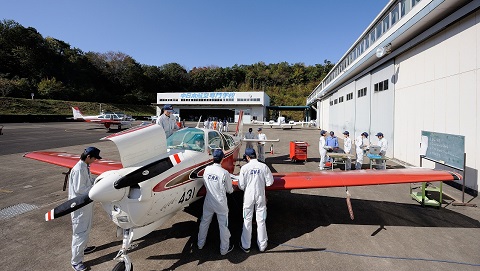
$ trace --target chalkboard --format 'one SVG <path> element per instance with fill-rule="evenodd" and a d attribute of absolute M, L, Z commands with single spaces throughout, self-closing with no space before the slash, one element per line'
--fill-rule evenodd
<path fill-rule="evenodd" d="M 443 164 L 462 170 L 463 170 L 464 166 L 465 138 L 464 136 L 441 133 L 432 132 L 426 131 L 422 131 L 421 141 L 420 146 L 420 155 L 437 162 Z"/>

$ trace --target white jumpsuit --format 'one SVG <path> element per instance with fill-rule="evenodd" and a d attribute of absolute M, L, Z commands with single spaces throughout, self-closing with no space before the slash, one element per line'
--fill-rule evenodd
<path fill-rule="evenodd" d="M 355 139 L 356 150 L 356 154 L 357 158 L 355 168 L 357 170 L 362 168 L 364 153 L 364 152 L 363 148 L 365 147 L 363 138 L 362 134 Z"/>
<path fill-rule="evenodd" d="M 263 141 L 259 142 L 258 142 L 257 146 L 258 150 L 258 160 L 264 162 L 265 162 L 265 158 L 264 153 L 265 142 Z M 259 133 L 258 135 L 258 139 L 261 140 L 267 140 L 266 134 L 262 133 Z"/>
<path fill-rule="evenodd" d="M 87 244 L 92 224 L 93 210 L 93 204 L 89 204 L 71 213 L 72 229 L 73 230 L 72 237 L 72 253 L 71 264 L 76 265 L 83 261 L 84 257 L 84 250 Z M 91 176 L 88 165 L 80 159 L 72 169 L 69 175 L 69 200 L 78 196 L 87 195 L 93 184 L 94 180 Z"/>
<path fill-rule="evenodd" d="M 220 252 L 223 256 L 228 252 L 229 244 L 230 232 L 228 228 L 228 213 L 229 211 L 226 193 L 233 193 L 233 187 L 229 172 L 222 168 L 220 164 L 216 163 L 206 167 L 203 178 L 207 192 L 205 198 L 203 208 L 203 213 L 200 224 L 198 236 L 198 247 L 202 248 L 205 243 L 209 227 L 214 213 L 217 215 L 217 220 L 219 225 L 220 237 Z"/>
<path fill-rule="evenodd" d="M 265 219 L 266 221 L 267 212 L 265 191 L 265 187 L 273 184 L 273 176 L 270 170 L 266 164 L 260 162 L 256 159 L 251 159 L 248 163 L 241 168 L 239 176 L 238 187 L 244 191 L 243 214 L 244 220 L 241 238 L 241 244 L 243 248 L 251 248 L 252 222 L 253 212 L 256 211 L 257 233 L 257 243 L 260 251 L 264 251 L 266 249 L 268 239 Z"/>
<path fill-rule="evenodd" d="M 350 137 L 345 137 L 344 140 L 344 150 L 346 154 L 350 154 L 351 152 L 352 145 L 352 141 Z M 348 157 L 345 161 L 346 165 L 345 163 L 346 170 L 350 170 L 351 168 L 351 159 L 349 158 Z"/>
<path fill-rule="evenodd" d="M 378 141 L 378 146 L 380 146 L 381 150 L 380 149 L 380 154 L 381 156 L 385 156 L 386 152 L 388 148 L 388 142 L 384 137 Z M 381 165 L 381 169 L 386 169 L 386 163 L 381 161 L 380 162 L 376 163 Z"/>
<path fill-rule="evenodd" d="M 161 116 L 157 118 L 157 124 L 162 126 L 165 132 L 167 138 L 177 130 L 178 130 L 178 126 L 176 123 L 176 122 L 173 117 L 168 117 L 167 115 L 163 114 Z"/>
<path fill-rule="evenodd" d="M 320 170 L 323 170 L 325 165 L 326 157 L 327 150 L 324 148 L 326 144 L 326 140 L 324 136 L 320 136 L 319 142 L 319 146 L 320 162 L 319 166 Z"/>

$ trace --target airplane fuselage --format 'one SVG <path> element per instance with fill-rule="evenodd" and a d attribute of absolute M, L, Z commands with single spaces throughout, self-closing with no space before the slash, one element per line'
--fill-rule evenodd
<path fill-rule="evenodd" d="M 203 152 L 191 150 L 169 149 L 168 152 L 158 157 L 148 164 L 142 166 L 128 167 L 117 170 L 108 171 L 97 177 L 95 184 L 89 195 L 92 200 L 99 201 L 104 209 L 118 227 L 125 229 L 131 229 L 135 232 L 137 228 L 138 233 L 133 235 L 135 239 L 139 238 L 152 231 L 173 215 L 205 195 L 205 189 L 203 183 L 203 173 L 206 166 L 213 164 L 213 159 L 207 150 Z M 152 173 L 161 161 L 169 161 L 177 159 L 176 164 L 169 164 L 169 168 L 159 174 L 138 183 L 119 188 L 119 182 L 135 174 L 141 178 Z M 228 172 L 233 173 L 235 160 L 238 156 L 240 143 L 225 151 L 225 157 L 221 164 Z"/>

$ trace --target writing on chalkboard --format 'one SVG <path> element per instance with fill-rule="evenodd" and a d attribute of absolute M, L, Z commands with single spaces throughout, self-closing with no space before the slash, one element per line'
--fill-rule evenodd
<path fill-rule="evenodd" d="M 443 164 L 459 169 L 463 169 L 464 163 L 465 142 L 465 138 L 464 136 L 441 133 L 432 132 L 426 131 L 422 131 L 421 141 L 420 146 L 420 155 L 437 162 Z"/>

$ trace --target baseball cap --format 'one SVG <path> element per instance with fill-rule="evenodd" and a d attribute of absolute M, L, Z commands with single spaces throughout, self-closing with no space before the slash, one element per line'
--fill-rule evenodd
<path fill-rule="evenodd" d="M 261 131 L 262 129 L 263 128 L 258 128 L 257 131 Z"/>
<path fill-rule="evenodd" d="M 167 111 L 173 111 L 173 106 L 169 104 L 167 104 L 163 106 L 163 109 Z"/>
<path fill-rule="evenodd" d="M 366 132 L 364 132 L 360 135 L 364 135 L 367 139 L 368 137 L 368 133 Z"/>
<path fill-rule="evenodd" d="M 218 159 L 222 159 L 224 158 L 224 154 L 222 150 L 220 149 L 215 149 L 213 152 L 213 157 Z"/>
<path fill-rule="evenodd" d="M 92 157 L 96 158 L 97 159 L 102 159 L 99 154 L 100 152 L 100 150 L 98 148 L 94 147 L 89 147 L 85 149 L 84 153 L 91 156 Z"/>
<path fill-rule="evenodd" d="M 322 136 L 326 134 L 328 132 L 324 130 L 321 130 L 320 135 Z"/>
<path fill-rule="evenodd" d="M 383 138 L 383 133 L 379 132 L 375 135 L 378 136 L 382 136 Z"/>
<path fill-rule="evenodd" d="M 349 133 L 350 132 L 346 131 L 342 134 L 347 135 L 349 135 Z"/>
<path fill-rule="evenodd" d="M 256 156 L 256 153 L 254 149 L 250 148 L 246 148 L 245 153 L 245 155 L 250 156 L 248 157 Z"/>

